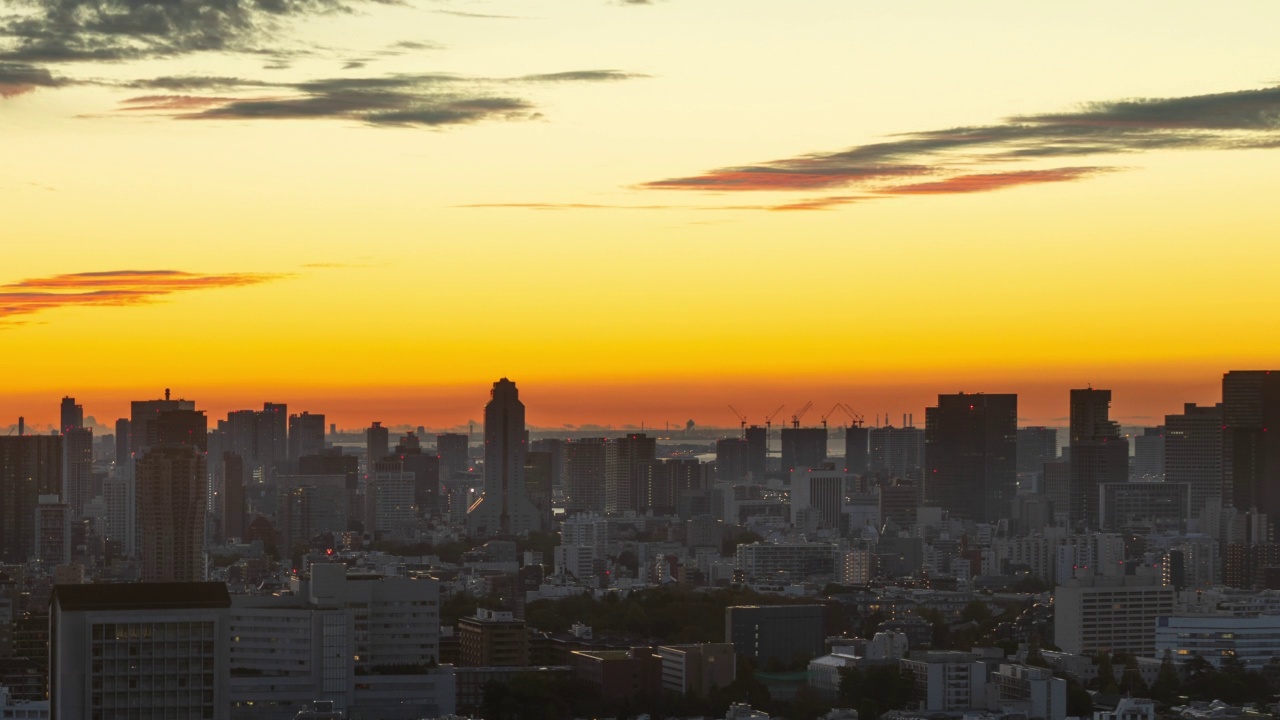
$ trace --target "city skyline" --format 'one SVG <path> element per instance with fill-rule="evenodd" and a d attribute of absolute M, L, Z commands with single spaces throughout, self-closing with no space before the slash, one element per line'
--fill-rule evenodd
<path fill-rule="evenodd" d="M 759 423 L 777 405 L 848 403 L 864 415 L 918 416 L 939 392 L 1016 392 L 1029 423 L 1058 423 L 1071 387 L 1113 388 L 1116 419 L 1134 425 L 1213 399 L 1220 374 L 1231 368 L 1273 367 L 1280 345 L 1270 273 L 1280 256 L 1268 233 L 1280 217 L 1268 189 L 1280 184 L 1280 73 L 1269 28 L 1280 22 L 1280 7 L 1260 1 L 1221 8 L 1174 2 L 1157 13 L 1096 3 L 1052 8 L 1000 2 L 981 11 L 922 3 L 883 8 L 828 1 L 804 8 L 674 0 L 585 2 L 304 0 L 296 3 L 226 2 L 204 17 L 180 4 L 72 2 L 81 12 L 65 23 L 47 4 L 15 4 L 0 23 L 0 197 L 6 198 L 6 263 L 0 270 L 0 347 L 0 418 L 57 424 L 44 399 L 74 394 L 102 424 L 121 416 L 128 400 L 172 387 L 220 412 L 275 398 L 355 428 L 372 421 L 458 426 L 481 416 L 472 391 L 506 374 L 528 387 L 531 425 L 736 424 L 730 402 Z M 349 335 L 359 350 L 329 350 Z"/>

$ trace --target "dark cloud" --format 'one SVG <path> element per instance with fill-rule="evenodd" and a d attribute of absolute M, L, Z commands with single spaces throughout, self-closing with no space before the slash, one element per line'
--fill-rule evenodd
<path fill-rule="evenodd" d="M 584 71 L 571 71 L 554 73 L 527 75 L 516 79 L 516 81 L 531 82 L 607 82 L 623 80 L 648 78 L 649 76 L 642 74 L 625 72 L 614 70 L 588 70 Z"/>
<path fill-rule="evenodd" d="M 835 152 L 810 154 L 752 165 L 722 168 L 699 175 L 671 178 L 644 183 L 641 188 L 716 191 L 787 191 L 870 185 L 911 175 L 954 176 L 955 182 L 944 180 L 916 184 L 919 193 L 971 192 L 1027 183 L 1081 179 L 1101 172 L 1100 168 L 1087 168 L 1075 175 L 1061 175 L 1061 170 L 1043 171 L 1044 175 L 1007 173 L 971 174 L 972 170 L 999 163 L 1184 149 L 1256 149 L 1280 147 L 1280 88 L 1263 89 L 1174 98 L 1129 100 L 1091 103 L 1074 112 L 1016 116 L 998 124 L 908 133 Z M 960 181 L 964 176 L 989 180 L 989 187 L 980 180 Z M 909 194 L 890 188 L 888 194 Z"/>
<path fill-rule="evenodd" d="M 24 64 L 0 62 L 0 98 L 7 98 L 33 91 L 38 88 L 48 88 L 62 86 L 66 82 L 56 77 L 47 69 Z"/>
<path fill-rule="evenodd" d="M 188 120 L 325 119 L 351 120 L 373 125 L 439 127 L 468 124 L 486 120 L 527 120 L 538 116 L 533 102 L 501 92 L 512 84 L 538 82 L 527 78 L 493 80 L 445 74 L 397 74 L 383 76 L 339 77 L 292 83 L 248 83 L 235 78 L 200 77 L 186 78 L 163 78 L 130 87 L 211 91 L 219 95 L 194 95 L 183 92 L 166 95 L 146 95 L 125 100 L 120 109 L 131 112 L 145 110 Z M 594 82 L 622 75 L 610 70 L 558 73 L 558 81 Z M 227 97 L 223 90 L 260 90 L 269 94 L 264 97 Z"/>
<path fill-rule="evenodd" d="M 1073 181 L 1105 172 L 1115 171 L 1115 168 L 1097 167 L 1064 167 L 1044 170 L 1029 170 L 979 174 L 959 175 L 937 181 L 895 186 L 878 191 L 887 195 L 917 195 L 985 192 L 1023 185 Z"/>
<path fill-rule="evenodd" d="M 13 318 L 64 307 L 115 307 L 144 304 L 174 293 L 193 290 L 238 287 L 260 284 L 286 278 L 287 274 L 259 273 L 203 274 L 172 270 L 122 270 L 57 275 L 39 278 L 31 278 L 0 286 L 0 327 L 24 323 Z"/>

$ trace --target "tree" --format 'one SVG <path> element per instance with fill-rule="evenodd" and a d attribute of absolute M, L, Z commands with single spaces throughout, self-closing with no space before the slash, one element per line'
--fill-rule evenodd
<path fill-rule="evenodd" d="M 1073 717 L 1091 717 L 1093 712 L 1093 703 L 1090 695 L 1083 685 L 1073 678 L 1069 676 L 1067 680 L 1066 709 L 1067 715 Z"/>
<path fill-rule="evenodd" d="M 1125 654 L 1123 660 L 1124 664 L 1120 682 L 1120 690 L 1129 696 L 1138 697 L 1145 697 L 1149 696 L 1150 691 L 1142 677 L 1137 657 L 1132 654 Z"/>
<path fill-rule="evenodd" d="M 1157 677 L 1150 691 L 1152 698 L 1163 704 L 1172 704 L 1177 695 L 1180 688 L 1180 679 L 1176 668 L 1173 662 L 1170 650 L 1165 649 Z"/>
<path fill-rule="evenodd" d="M 1116 678 L 1112 659 L 1110 655 L 1104 651 L 1098 653 L 1095 659 L 1097 670 L 1097 676 L 1093 683 L 1094 688 L 1102 692 L 1110 694 L 1115 694 L 1119 692 L 1119 686 Z"/>

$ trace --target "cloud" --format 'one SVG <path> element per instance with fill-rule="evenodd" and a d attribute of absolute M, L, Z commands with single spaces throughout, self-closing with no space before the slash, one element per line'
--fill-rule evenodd
<path fill-rule="evenodd" d="M 115 307 L 145 304 L 174 293 L 194 290 L 239 287 L 260 284 L 286 278 L 289 274 L 265 273 L 201 274 L 174 270 L 122 270 L 65 274 L 22 280 L 0 286 L 0 327 L 28 323 L 27 319 L 13 319 L 49 310 L 64 307 Z"/>
<path fill-rule="evenodd" d="M 193 95 L 183 92 L 170 95 L 146 95 L 123 100 L 121 111 L 145 110 L 188 120 L 338 119 L 356 121 L 372 125 L 438 127 L 467 124 L 488 120 L 526 120 L 539 117 L 533 102 L 508 94 L 512 85 L 541 82 L 597 82 L 617 80 L 633 76 L 610 70 L 590 70 L 511 78 L 474 78 L 449 74 L 402 74 L 329 78 L 293 83 L 269 83 L 226 77 L 161 78 L 129 84 L 134 88 L 164 88 L 179 91 L 191 90 L 269 92 L 263 96 Z"/>
<path fill-rule="evenodd" d="M 993 190 L 1020 185 L 1082 179 L 1106 171 L 1102 167 L 1060 168 L 1047 170 L 974 172 L 998 164 L 1174 150 L 1266 149 L 1280 147 L 1280 86 L 1261 89 L 1171 98 L 1137 99 L 1087 103 L 1075 111 L 1015 116 L 996 124 L 923 131 L 890 136 L 884 140 L 832 152 L 808 154 L 749 165 L 726 167 L 695 175 L 650 181 L 638 187 L 651 190 L 740 191 L 801 191 L 857 186 L 892 195 L 962 193 Z M 940 180 L 886 187 L 882 184 L 912 176 L 938 176 Z"/>
<path fill-rule="evenodd" d="M 0 62 L 0 98 L 9 98 L 29 92 L 41 87 L 52 88 L 65 84 L 65 81 L 55 77 L 49 70 L 27 64 Z"/>

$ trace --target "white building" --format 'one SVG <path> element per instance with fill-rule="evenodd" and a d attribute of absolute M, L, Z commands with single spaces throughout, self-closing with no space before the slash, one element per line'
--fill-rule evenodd
<path fill-rule="evenodd" d="M 152 583 L 55 586 L 51 604 L 50 682 L 51 716 L 54 720 L 125 716 L 127 709 L 149 708 L 156 717 L 192 717 L 228 720 L 228 631 L 230 598 L 223 583 Z"/>
<path fill-rule="evenodd" d="M 899 661 L 902 672 L 913 680 L 920 702 L 919 710 L 928 713 L 962 711 L 986 707 L 987 666 L 973 654 L 961 652 L 926 652 L 912 654 L 911 658 Z"/>
<path fill-rule="evenodd" d="M 1044 720 L 1065 720 L 1067 684 L 1066 680 L 1054 677 L 1052 671 L 1045 668 L 1003 664 L 991 676 L 989 686 L 990 695 L 988 709 L 1008 713 L 1020 713 L 1029 718 L 1040 718 Z"/>
<path fill-rule="evenodd" d="M 1244 663 L 1250 670 L 1259 670 L 1273 658 L 1280 655 L 1280 615 L 1259 615 L 1252 617 L 1241 617 L 1227 614 L 1160 616 L 1155 629 L 1155 649 L 1158 656 L 1169 650 L 1175 663 L 1183 663 L 1198 655 L 1218 667 L 1225 657 L 1233 657 Z"/>
<path fill-rule="evenodd" d="M 756 542 L 737 546 L 736 567 L 747 579 L 764 579 L 783 573 L 795 579 L 803 579 L 816 575 L 834 576 L 836 545 L 828 543 L 783 543 L 773 544 Z"/>
<path fill-rule="evenodd" d="M 1149 699 L 1133 698 L 1123 698 L 1113 711 L 1097 711 L 1093 713 L 1093 720 L 1155 720 L 1156 716 L 1154 701 Z"/>
<path fill-rule="evenodd" d="M 312 701 L 327 700 L 351 716 L 361 713 L 387 718 L 436 717 L 454 712 L 454 680 L 451 670 L 430 669 L 439 659 L 439 586 L 435 580 L 348 575 L 345 564 L 313 564 L 310 577 L 291 580 L 292 596 L 237 596 L 232 602 L 230 656 L 232 718 L 248 720 L 288 720 Z"/>
<path fill-rule="evenodd" d="M 1109 577 L 1088 577 L 1072 579 L 1057 587 L 1054 594 L 1055 617 L 1054 622 L 1055 642 L 1064 652 L 1080 655 L 1092 655 L 1102 651 L 1131 653 L 1143 657 L 1153 657 L 1156 653 L 1155 635 L 1157 618 L 1172 615 L 1176 599 L 1173 587 L 1160 585 L 1155 574 Z"/>

